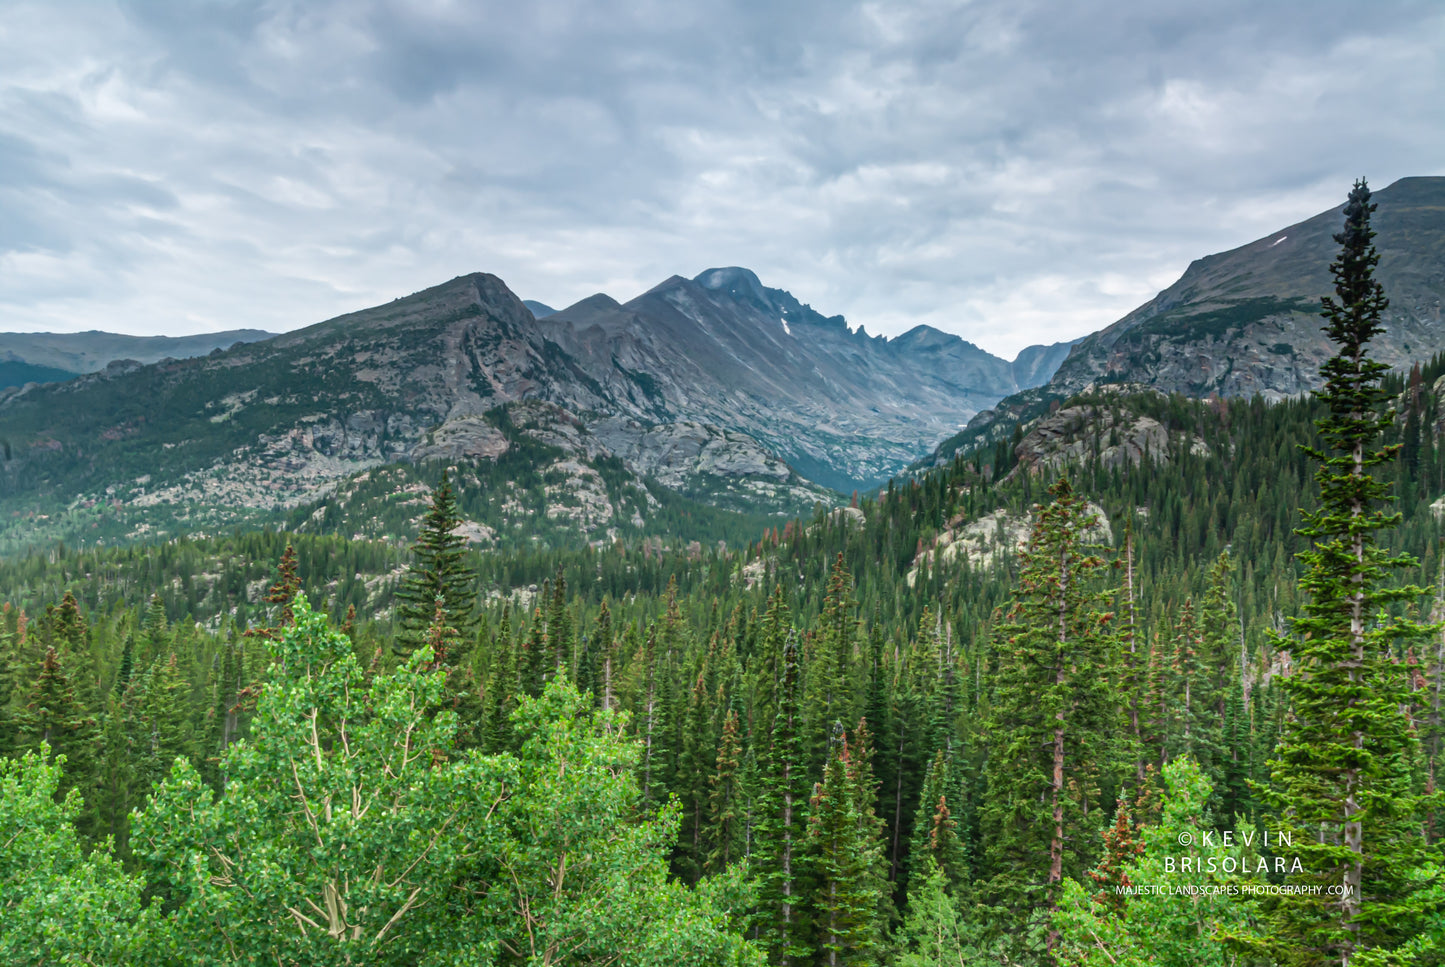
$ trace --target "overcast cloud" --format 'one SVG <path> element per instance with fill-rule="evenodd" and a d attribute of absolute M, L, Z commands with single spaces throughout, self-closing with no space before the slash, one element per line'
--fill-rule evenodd
<path fill-rule="evenodd" d="M 293 329 L 478 270 L 499 274 L 517 294 L 561 307 L 600 290 L 624 301 L 667 277 L 736 263 L 824 312 L 890 335 L 927 322 L 1009 357 L 1025 345 L 1075 337 L 1110 323 L 1173 281 L 1193 258 L 1242 244 L 1341 202 L 1358 174 L 1378 188 L 1406 175 L 1445 173 L 1445 115 L 1441 115 L 1445 6 L 1433 0 L 1379 2 L 1189 0 L 905 2 L 590 2 L 472 3 L 441 0 L 262 2 L 139 0 L 117 3 L 9 2 L 0 24 L 0 331 L 87 330 L 177 334 L 229 328 Z"/>

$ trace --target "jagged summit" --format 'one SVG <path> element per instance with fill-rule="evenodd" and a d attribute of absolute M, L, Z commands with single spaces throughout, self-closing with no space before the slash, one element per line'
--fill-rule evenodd
<path fill-rule="evenodd" d="M 675 275 L 619 306 L 585 301 L 538 322 L 543 333 L 572 355 L 610 392 L 673 418 L 684 416 L 746 432 L 788 460 L 810 479 L 845 489 L 877 482 L 907 465 L 906 452 L 924 450 L 1002 396 L 1018 388 L 1012 366 L 953 335 L 923 326 L 905 339 L 889 340 L 850 330 L 842 315 L 825 316 L 785 290 L 766 287 L 753 271 L 737 266 L 709 268 L 691 279 Z"/>

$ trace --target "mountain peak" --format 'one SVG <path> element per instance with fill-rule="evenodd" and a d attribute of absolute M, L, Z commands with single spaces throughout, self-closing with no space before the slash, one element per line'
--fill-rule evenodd
<path fill-rule="evenodd" d="M 746 268 L 731 266 L 733 267 L 710 268 L 696 276 L 694 281 L 705 288 L 713 290 L 741 286 L 755 290 L 762 290 L 763 287 L 757 275 Z"/>
<path fill-rule="evenodd" d="M 764 287 L 757 275 L 747 268 L 735 267 L 709 268 L 692 280 L 705 289 L 716 292 L 725 292 L 742 301 L 770 308 L 772 303 L 768 290 Z"/>

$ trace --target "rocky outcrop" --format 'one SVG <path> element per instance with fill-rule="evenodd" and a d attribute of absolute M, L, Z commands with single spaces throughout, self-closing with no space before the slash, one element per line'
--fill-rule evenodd
<path fill-rule="evenodd" d="M 1014 450 L 1019 463 L 1010 474 L 1055 475 L 1071 466 L 1095 459 L 1105 468 L 1138 464 L 1145 461 L 1165 462 L 1170 454 L 1171 441 L 1168 431 L 1157 419 L 1122 408 L 1095 403 L 1082 403 L 1063 408 L 1037 421 Z M 1198 456 L 1208 454 L 1208 446 L 1201 440 L 1189 436 L 1181 444 Z"/>
<path fill-rule="evenodd" d="M 1034 525 L 1034 515 L 1012 513 L 1006 510 L 997 510 L 978 519 L 969 520 L 961 516 L 954 518 L 916 558 L 906 577 L 909 587 L 913 586 L 926 559 L 930 568 L 956 566 L 965 561 L 972 570 L 987 569 L 1003 559 L 1015 557 L 1026 548 Z M 1094 521 L 1081 535 L 1085 542 L 1108 546 L 1113 544 L 1113 531 L 1108 517 L 1096 503 L 1087 502 L 1084 513 Z"/>
<path fill-rule="evenodd" d="M 494 459 L 507 452 L 509 444 L 504 434 L 483 417 L 469 416 L 447 421 L 431 431 L 410 452 L 411 459 L 415 461 L 444 459 L 448 460 L 469 459 Z"/>

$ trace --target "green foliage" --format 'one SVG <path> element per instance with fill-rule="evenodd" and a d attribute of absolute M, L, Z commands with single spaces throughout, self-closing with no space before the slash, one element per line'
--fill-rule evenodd
<path fill-rule="evenodd" d="M 1073 497 L 1102 507 L 1123 551 L 1118 579 L 1101 566 L 1113 549 L 1085 547 L 1080 534 L 1066 594 L 1060 570 L 1012 547 L 1010 528 L 1064 532 L 1056 511 L 1032 512 L 1045 490 L 1009 418 L 966 435 L 981 445 L 855 502 L 857 514 L 821 510 L 796 519 L 728 514 L 637 480 L 617 461 L 590 461 L 622 510 L 606 542 L 547 519 L 559 452 L 529 437 L 525 408 L 488 414 L 511 448 L 496 461 L 386 465 L 349 479 L 332 500 L 294 510 L 284 531 L 225 534 L 173 507 L 167 528 L 211 527 L 211 534 L 98 550 L 91 544 L 0 557 L 0 754 L 35 733 L 21 733 L 38 687 L 63 696 L 47 650 L 69 683 L 69 711 L 55 721 L 93 722 L 95 728 L 68 761 L 86 805 L 75 818 L 82 842 L 114 835 L 118 856 L 152 875 L 146 888 L 169 918 L 132 962 L 222 959 L 219 929 L 230 922 L 185 912 L 192 893 L 248 911 L 236 923 L 258 945 L 236 948 L 236 957 L 284 956 L 325 963 L 348 940 L 319 933 L 284 907 L 329 926 L 326 883 L 347 878 L 334 852 L 384 863 L 423 853 L 431 880 L 365 961 L 653 962 L 682 950 L 701 964 L 754 955 L 736 944 L 740 924 L 774 959 L 791 965 L 855 957 L 877 963 L 1037 963 L 1061 959 L 1069 941 L 1062 916 L 1088 916 L 1074 925 L 1104 930 L 1087 897 L 1050 920 L 1048 906 L 1093 866 L 1094 892 L 1140 874 L 1129 837 L 1165 836 L 1145 770 L 1194 759 L 1215 791 L 1193 828 L 1274 828 L 1282 814 L 1260 798 L 1278 736 L 1294 728 L 1284 682 L 1300 675 L 1304 644 L 1270 632 L 1310 596 L 1298 586 L 1301 512 L 1321 511 L 1299 443 L 1320 448 L 1321 399 L 1194 401 L 1101 390 L 1067 401 Z M 1406 583 L 1430 584 L 1438 573 L 1440 528 L 1429 502 L 1445 490 L 1442 408 L 1433 390 L 1445 358 L 1380 380 L 1402 415 L 1380 425 L 1378 449 L 1400 445 L 1403 458 L 1372 471 L 1398 497 L 1399 525 L 1373 531 L 1387 560 L 1409 549 L 1421 563 L 1399 568 Z M 391 654 L 399 625 L 397 580 L 425 505 L 415 495 L 445 470 L 459 516 L 492 527 L 519 513 L 482 548 L 459 548 L 477 623 L 457 636 L 432 594 L 416 614 L 424 661 Z M 367 783 L 381 753 L 361 755 L 351 768 L 338 737 L 383 734 L 384 696 L 413 695 L 429 750 L 404 773 L 420 778 L 399 825 L 413 840 L 391 840 L 368 817 L 351 832 L 325 827 L 335 851 L 306 838 L 305 804 L 347 802 L 349 769 Z M 1410 797 L 1440 773 L 1445 645 L 1394 639 L 1376 677 L 1392 688 L 1422 743 L 1400 745 Z M 289 624 L 268 591 L 296 592 L 337 614 L 350 612 L 343 634 L 318 644 L 330 658 L 303 669 L 299 651 L 273 664 L 260 635 Z M 1405 857 L 1391 888 L 1403 903 L 1378 906 L 1405 924 L 1391 956 L 1436 962 L 1429 904 L 1439 904 L 1438 864 Z M 1204 922 L 1144 913 L 1153 897 L 1130 896 L 1116 957 L 1152 943 L 1167 960 Z M 115 508 L 76 506 L 45 522 L 38 504 L 7 525 L 111 537 Z M 307 713 L 252 728 L 285 694 L 327 710 L 316 716 L 322 766 L 300 764 Z M 1163 427 L 1168 443 L 1136 463 L 1102 455 L 1146 417 Z M 76 462 L 69 437 L 5 479 L 37 486 Z M 377 933 L 410 893 L 347 901 L 347 923 Z M 252 910 L 216 859 L 245 846 L 244 870 L 274 890 Z M 1367 631 L 1431 606 L 1408 593 L 1368 612 Z M 835 727 L 867 717 L 848 744 L 856 778 L 836 761 Z M 159 809 L 174 825 L 129 849 L 128 814 L 143 807 L 142 830 L 154 834 Z M 870 944 L 891 933 L 894 949 L 848 947 L 849 925 L 867 921 Z M 1054 635 L 1063 603 L 1069 656 L 1061 686 Z M 1440 809 L 1415 816 L 1439 856 Z M 1061 710 L 1064 720 L 1063 783 L 1055 783 L 1053 752 Z M 160 799 L 146 807 L 153 779 L 182 764 Z M 845 848 L 844 832 L 873 852 L 865 865 Z M 430 852 L 427 830 L 461 809 Z M 336 896 L 361 897 L 366 877 L 352 876 Z M 274 561 L 294 563 L 295 577 L 272 582 Z M 464 817 L 508 797 L 466 833 Z M 1063 803 L 1063 836 L 1056 838 L 1052 798 Z M 645 886 L 627 895 L 612 868 Z M 1210 932 L 1198 957 L 1219 953 Z"/>
<path fill-rule="evenodd" d="M 898 967 L 963 967 L 970 964 L 991 962 L 994 958 L 987 955 L 979 927 L 961 912 L 959 903 L 947 888 L 947 877 L 941 869 L 933 868 L 925 875 L 917 877 L 910 889 L 907 907 L 907 918 L 894 937 L 897 954 L 891 962 Z"/>
<path fill-rule="evenodd" d="M 425 644 L 392 673 L 367 676 L 346 640 L 302 599 L 295 601 L 295 624 L 276 641 L 276 672 L 263 689 L 250 735 L 230 747 L 222 757 L 223 792 L 208 789 L 191 763 L 180 759 L 150 805 L 136 817 L 133 844 L 164 888 L 171 913 L 151 934 L 152 963 L 455 964 L 602 962 L 707 964 L 754 963 L 755 957 L 710 896 L 742 896 L 739 885 L 693 894 L 666 879 L 666 846 L 676 834 L 675 812 L 638 816 L 639 793 L 631 769 L 638 753 L 607 715 L 593 722 L 589 704 L 565 681 L 552 682 L 542 699 L 522 701 L 513 724 L 525 738 L 519 756 L 464 756 L 454 752 L 455 713 L 434 711 L 446 685 Z"/>
<path fill-rule="evenodd" d="M 465 538 L 454 532 L 461 522 L 448 476 L 444 470 L 422 523 L 420 534 L 412 547 L 413 561 L 396 593 L 397 624 L 396 647 L 405 653 L 423 644 L 439 608 L 445 626 L 453 629 L 461 642 L 468 643 L 476 627 L 477 596 L 474 576 L 464 564 Z M 436 654 L 436 660 L 455 663 L 460 656 Z"/>
<path fill-rule="evenodd" d="M 1204 835 L 1214 830 L 1206 809 L 1212 789 L 1194 759 L 1179 757 L 1166 766 L 1163 775 L 1166 788 L 1162 818 L 1141 830 L 1142 853 L 1121 863 L 1118 874 L 1100 878 L 1108 893 L 1091 895 L 1076 879 L 1067 880 L 1054 922 L 1059 934 L 1057 963 L 1093 967 L 1226 967 L 1240 963 L 1231 943 L 1259 935 L 1253 923 L 1253 904 L 1246 894 L 1231 895 L 1229 889 L 1239 890 L 1239 879 L 1220 872 L 1237 859 L 1237 851 L 1226 849 L 1218 837 L 1208 846 Z"/>
<path fill-rule="evenodd" d="M 512 766 L 484 759 L 436 767 L 451 745 L 454 715 L 428 713 L 440 698 L 442 675 L 424 670 L 430 657 L 425 647 L 394 673 L 367 680 L 347 641 L 302 599 L 294 602 L 296 623 L 276 642 L 276 674 L 262 692 L 250 735 L 223 753 L 224 791 L 219 795 L 203 784 L 193 765 L 181 759 L 148 807 L 136 817 L 132 846 L 168 888 L 175 907 L 160 942 L 175 963 L 403 964 L 476 962 L 473 941 L 461 928 L 467 895 L 459 887 L 479 856 L 496 850 L 497 833 L 487 819 L 504 797 Z"/>
<path fill-rule="evenodd" d="M 1117 686 L 1117 645 L 1099 578 L 1106 563 L 1083 543 L 1092 518 L 1065 478 L 1049 489 L 1053 502 L 1038 509 L 1035 526 L 1023 555 L 1015 602 L 996 631 L 997 666 L 989 730 L 999 737 L 988 759 L 984 831 L 991 896 L 1023 920 L 1040 908 L 1054 908 L 1065 876 L 1081 876 L 1085 859 L 1097 842 L 1088 815 L 1108 815 L 1105 789 L 1116 766 L 1109 749 L 1122 724 Z"/>
<path fill-rule="evenodd" d="M 746 902 L 746 892 L 737 880 L 696 893 L 668 880 L 666 854 L 679 829 L 676 808 L 639 812 L 640 792 L 636 778 L 637 744 L 621 737 L 618 720 L 609 713 L 594 713 L 591 704 L 563 679 L 550 682 L 541 698 L 524 700 L 516 713 L 515 727 L 527 737 L 519 753 L 516 782 L 496 816 L 507 834 L 485 866 L 492 884 L 477 916 L 498 938 L 502 963 L 552 964 L 618 962 L 642 966 L 754 964 L 761 959 L 731 928 L 730 919 L 714 898 Z"/>
<path fill-rule="evenodd" d="M 60 799 L 62 757 L 51 758 L 48 746 L 17 759 L 0 760 L 0 907 L 0 961 L 16 967 L 47 965 L 118 964 L 135 963 L 138 926 L 141 922 L 141 882 L 123 870 L 105 847 L 85 855 L 73 825 L 83 808 L 79 793 L 74 790 Z"/>
<path fill-rule="evenodd" d="M 864 799 L 857 752 L 851 752 L 847 738 L 841 734 L 810 802 L 807 829 L 800 853 L 801 864 L 806 871 L 810 890 L 808 908 L 816 940 L 818 962 L 829 965 L 874 964 L 880 947 L 879 884 L 871 873 L 881 862 L 879 831 L 860 807 Z M 866 799 L 871 803 L 871 789 Z"/>

